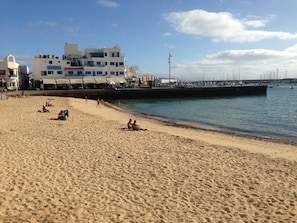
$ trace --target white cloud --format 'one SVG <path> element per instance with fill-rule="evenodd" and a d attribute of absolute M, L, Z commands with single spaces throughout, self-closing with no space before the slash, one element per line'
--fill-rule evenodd
<path fill-rule="evenodd" d="M 235 79 L 255 79 L 266 78 L 263 76 L 267 75 L 267 72 L 277 74 L 279 78 L 293 77 L 297 78 L 297 44 L 281 51 L 270 50 L 266 49 L 234 50 L 223 51 L 213 54 L 207 56 L 203 59 L 198 61 L 190 61 L 178 64 L 174 64 L 172 68 L 172 74 L 178 77 L 182 77 L 188 80 L 208 80 L 219 79 L 224 80 L 229 79 L 234 79 L 234 72 L 235 74 Z"/>
<path fill-rule="evenodd" d="M 32 71 L 33 67 L 33 56 L 25 55 L 15 55 L 16 61 L 19 64 L 24 66 L 28 66 L 29 68 L 29 72 L 32 72 L 33 70 Z"/>
<path fill-rule="evenodd" d="M 285 32 L 273 32 L 261 30 L 252 29 L 248 29 L 249 27 L 256 28 L 264 27 L 268 21 L 263 19 L 252 20 L 247 18 L 240 19 L 236 19 L 231 13 L 225 12 L 210 12 L 203 10 L 199 9 L 185 12 L 174 12 L 164 15 L 164 17 L 173 27 L 177 31 L 185 34 L 199 36 L 207 37 L 211 38 L 215 42 L 223 41 L 230 42 L 254 42 L 272 38 L 285 39 L 297 39 L 297 34 L 293 34 Z"/>
<path fill-rule="evenodd" d="M 294 45 L 285 49 L 285 51 L 295 53 L 297 53 L 297 44 Z"/>
<path fill-rule="evenodd" d="M 45 21 L 39 20 L 41 21 L 29 22 L 28 25 L 32 27 L 37 27 L 45 25 L 47 26 L 54 27 L 58 25 L 55 21 Z"/>
<path fill-rule="evenodd" d="M 164 44 L 165 49 L 166 48 L 171 49 L 175 48 L 175 46 L 171 44 L 166 44 L 168 43 Z"/>
<path fill-rule="evenodd" d="M 170 32 L 165 32 L 167 33 L 163 33 L 162 36 L 170 36 L 174 35 Z"/>
<path fill-rule="evenodd" d="M 115 8 L 119 6 L 119 4 L 113 1 L 107 0 L 98 0 L 98 4 L 102 5 L 103 6 L 111 8 Z"/>
<path fill-rule="evenodd" d="M 69 26 L 71 27 L 67 27 L 66 29 L 68 34 L 72 36 L 77 36 L 80 29 L 79 27 Z"/>
<path fill-rule="evenodd" d="M 243 21 L 243 24 L 247 26 L 256 28 L 265 27 L 265 25 L 266 25 L 268 21 L 266 20 L 252 20 L 248 21 Z"/>
<path fill-rule="evenodd" d="M 49 21 L 45 23 L 46 25 L 54 27 L 55 26 L 57 26 L 57 23 L 53 21 Z"/>
<path fill-rule="evenodd" d="M 258 61 L 277 59 L 284 58 L 288 58 L 297 56 L 297 54 L 292 53 L 285 51 L 278 51 L 263 49 L 253 49 L 249 50 L 230 50 L 224 51 L 211 55 L 207 56 L 207 59 L 212 60 L 229 60 L 235 63 L 242 62 L 240 63 L 260 62 Z"/>

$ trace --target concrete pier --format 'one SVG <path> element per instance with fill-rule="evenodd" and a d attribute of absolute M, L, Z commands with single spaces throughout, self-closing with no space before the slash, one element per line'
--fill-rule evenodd
<path fill-rule="evenodd" d="M 109 89 L 98 89 L 56 90 L 42 90 L 9 92 L 9 96 L 20 94 L 25 95 L 32 95 L 55 96 L 68 97 L 83 98 L 86 96 L 90 99 L 95 99 L 99 98 L 105 100 L 133 99 L 142 99 L 165 98 L 200 98 L 223 97 L 229 96 L 232 97 L 242 96 L 257 95 L 266 95 L 267 91 L 267 85 L 245 85 L 241 86 L 215 86 L 207 87 L 185 88 L 137 88 Z"/>

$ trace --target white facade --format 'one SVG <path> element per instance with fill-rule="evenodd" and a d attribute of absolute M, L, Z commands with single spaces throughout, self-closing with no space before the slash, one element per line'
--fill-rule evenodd
<path fill-rule="evenodd" d="M 79 52 L 77 44 L 70 44 L 66 43 L 64 46 L 64 55 L 60 58 L 55 56 L 49 55 L 39 55 L 34 57 L 33 64 L 34 76 L 34 80 L 59 79 L 88 79 L 92 78 L 94 80 L 99 79 L 102 83 L 102 79 L 117 77 L 118 78 L 125 78 L 125 58 L 123 54 L 121 54 L 119 45 L 112 48 L 89 48 Z"/>
<path fill-rule="evenodd" d="M 64 60 L 61 58 L 57 57 L 53 55 L 39 55 L 34 57 L 33 62 L 33 68 L 34 78 L 35 80 L 42 79 L 49 79 L 54 78 L 52 79 L 59 78 L 65 78 L 65 68 L 70 67 L 70 61 L 68 60 Z"/>
<path fill-rule="evenodd" d="M 15 90 L 19 89 L 19 65 L 20 64 L 16 63 L 15 57 L 10 54 L 6 57 L 5 57 L 3 61 L 0 61 L 0 87 L 5 88 L 5 87 L 10 90 Z"/>

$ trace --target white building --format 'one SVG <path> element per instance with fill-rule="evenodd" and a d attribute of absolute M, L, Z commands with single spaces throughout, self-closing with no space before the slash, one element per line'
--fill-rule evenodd
<path fill-rule="evenodd" d="M 117 45 L 112 48 L 88 48 L 83 51 L 78 51 L 78 45 L 65 43 L 64 48 L 64 55 L 60 58 L 53 55 L 41 55 L 35 56 L 33 61 L 34 79 L 36 81 L 40 81 L 42 89 L 45 85 L 55 85 L 63 84 L 71 86 L 76 85 L 88 85 L 95 86 L 95 84 L 125 82 L 126 67 L 125 62 L 125 56 L 121 53 L 119 45 Z"/>
<path fill-rule="evenodd" d="M 16 61 L 14 56 L 10 54 L 11 55 L 6 56 L 2 62 L 0 59 L 0 88 L 4 89 L 13 90 L 18 90 L 20 85 L 19 84 L 20 76 L 19 76 L 21 72 L 20 70 L 20 66 Z"/>

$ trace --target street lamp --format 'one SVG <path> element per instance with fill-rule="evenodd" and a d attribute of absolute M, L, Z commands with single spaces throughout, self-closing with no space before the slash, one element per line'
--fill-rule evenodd
<path fill-rule="evenodd" d="M 170 86 L 171 78 L 171 59 L 172 55 L 169 53 L 168 61 L 169 67 L 169 83 L 168 83 Z"/>

